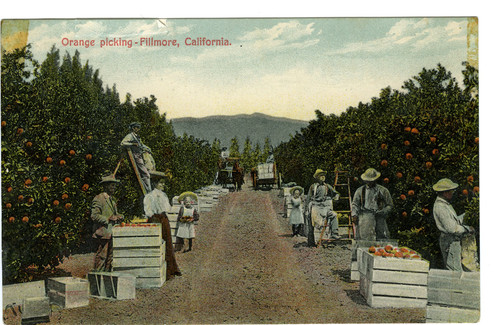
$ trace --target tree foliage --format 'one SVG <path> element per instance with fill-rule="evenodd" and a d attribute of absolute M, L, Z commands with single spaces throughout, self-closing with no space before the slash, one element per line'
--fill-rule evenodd
<path fill-rule="evenodd" d="M 423 69 L 420 73 L 404 83 L 402 92 L 387 87 L 381 90 L 379 97 L 373 98 L 370 103 L 361 103 L 356 107 L 349 107 L 342 114 L 326 116 L 318 110 L 316 119 L 311 121 L 309 125 L 275 150 L 275 157 L 286 181 L 294 181 L 305 187 L 313 181 L 312 175 L 318 167 L 329 171 L 329 180 L 333 183 L 334 170 L 348 170 L 351 176 L 352 192 L 361 184 L 359 177 L 368 167 L 374 167 L 382 173 L 380 180 L 392 193 L 395 204 L 395 211 L 388 220 L 392 236 L 399 238 L 400 242 L 422 252 L 433 265 L 441 265 L 438 241 L 439 234 L 431 214 L 436 195 L 431 186 L 442 178 L 450 178 L 460 185 L 453 204 L 458 213 L 466 212 L 466 222 L 477 228 L 479 224 L 479 148 L 478 71 L 464 62 L 463 88 L 443 66 L 439 65 L 434 69 Z"/>
<path fill-rule="evenodd" d="M 123 137 L 129 132 L 128 124 L 138 120 L 142 125 L 140 135 L 144 142 L 152 149 L 158 171 L 166 172 L 168 176 L 166 193 L 171 197 L 183 191 L 192 190 L 211 183 L 215 172 L 218 155 L 209 143 L 188 136 L 179 137 L 174 134 L 172 126 L 160 112 L 153 95 L 132 101 L 132 96 L 127 94 L 124 102 L 120 102 L 119 94 L 115 86 L 104 86 L 98 70 L 94 70 L 88 62 L 82 64 L 77 50 L 72 57 L 68 52 L 62 56 L 54 46 L 41 64 L 34 61 L 29 45 L 25 48 L 2 54 L 2 97 L 2 213 L 3 275 L 6 282 L 27 280 L 26 267 L 33 266 L 40 268 L 54 267 L 67 255 L 87 244 L 91 228 L 89 219 L 91 199 L 102 190 L 98 184 L 103 175 L 113 173 L 123 154 L 120 144 Z M 125 159 L 118 171 L 117 176 L 121 181 L 117 194 L 119 209 L 128 220 L 143 214 L 141 193 L 135 176 L 129 163 Z"/>

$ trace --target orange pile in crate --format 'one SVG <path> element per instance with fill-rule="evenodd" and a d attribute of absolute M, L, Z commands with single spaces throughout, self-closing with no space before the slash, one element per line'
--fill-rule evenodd
<path fill-rule="evenodd" d="M 408 258 L 421 259 L 420 254 L 406 247 L 394 247 L 390 245 L 386 245 L 385 247 L 376 246 L 372 246 L 368 249 L 370 253 L 376 256 L 386 257 L 403 258 Z"/>

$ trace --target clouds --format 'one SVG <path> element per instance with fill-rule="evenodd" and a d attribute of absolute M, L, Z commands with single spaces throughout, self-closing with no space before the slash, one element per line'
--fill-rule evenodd
<path fill-rule="evenodd" d="M 431 50 L 436 47 L 442 50 L 456 42 L 465 42 L 467 35 L 467 21 L 463 20 L 459 21 L 454 21 L 435 19 L 424 18 L 420 19 L 402 19 L 395 23 L 383 37 L 364 42 L 352 42 L 339 49 L 332 52 L 332 54 L 346 54 L 381 53 L 391 51 L 414 51 Z M 447 24 L 443 25 L 444 21 L 448 21 Z"/>

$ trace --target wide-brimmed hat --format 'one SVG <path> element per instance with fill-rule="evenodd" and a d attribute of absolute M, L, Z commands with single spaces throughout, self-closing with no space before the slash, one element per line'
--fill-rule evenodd
<path fill-rule="evenodd" d="M 132 128 L 138 126 L 136 127 L 141 127 L 141 123 L 137 122 L 133 122 L 129 124 L 129 128 L 132 129 Z"/>
<path fill-rule="evenodd" d="M 296 186 L 292 188 L 291 187 L 290 193 L 293 197 L 294 192 L 297 190 L 299 190 L 301 196 L 303 194 L 304 190 L 301 186 Z"/>
<path fill-rule="evenodd" d="M 449 191 L 450 190 L 456 189 L 459 185 L 456 183 L 447 178 L 445 178 L 440 180 L 435 184 L 433 185 L 433 189 L 437 192 Z"/>
<path fill-rule="evenodd" d="M 321 169 L 317 169 L 316 172 L 315 172 L 313 177 L 316 178 L 318 178 L 320 176 L 326 176 L 327 172 Z"/>
<path fill-rule="evenodd" d="M 120 181 L 116 179 L 114 175 L 112 173 L 111 175 L 103 176 L 101 182 L 100 180 L 100 184 L 109 183 L 120 183 Z"/>
<path fill-rule="evenodd" d="M 196 202 L 198 201 L 198 197 L 194 192 L 188 191 L 187 192 L 183 192 L 183 193 L 179 195 L 178 200 L 178 202 L 182 202 L 183 201 L 185 197 L 189 196 L 193 198 Z"/>
<path fill-rule="evenodd" d="M 365 181 L 374 181 L 378 179 L 381 175 L 382 174 L 373 168 L 369 168 L 361 175 L 361 179 Z"/>

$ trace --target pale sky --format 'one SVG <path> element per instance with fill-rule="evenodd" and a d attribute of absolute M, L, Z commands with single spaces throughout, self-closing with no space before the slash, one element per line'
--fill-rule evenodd
<path fill-rule="evenodd" d="M 160 111 L 167 113 L 167 118 L 196 117 L 224 114 L 229 115 L 258 112 L 271 115 L 306 120 L 314 119 L 316 108 L 326 114 L 343 112 L 348 106 L 357 106 L 359 102 L 366 102 L 379 95 L 381 89 L 389 86 L 399 90 L 404 81 L 419 73 L 424 68 L 435 68 L 440 62 L 461 82 L 462 62 L 467 59 L 467 18 L 351 18 L 209 19 L 197 19 L 31 20 L 29 30 L 29 41 L 37 59 L 43 60 L 54 43 L 64 54 L 67 50 L 72 56 L 76 48 L 80 51 L 82 63 L 88 60 L 93 69 L 99 69 L 101 78 L 108 86 L 116 85 L 122 99 L 129 92 L 134 99 L 155 94 Z M 232 46 L 187 46 L 184 41 L 188 37 L 192 39 L 200 38 L 228 40 Z M 147 47 L 136 44 L 142 37 L 162 40 L 177 39 L 180 47 Z M 132 40 L 132 47 L 100 47 L 100 40 L 113 39 Z M 88 48 L 62 45 L 63 38 L 71 40 L 95 40 L 95 46 Z"/>

